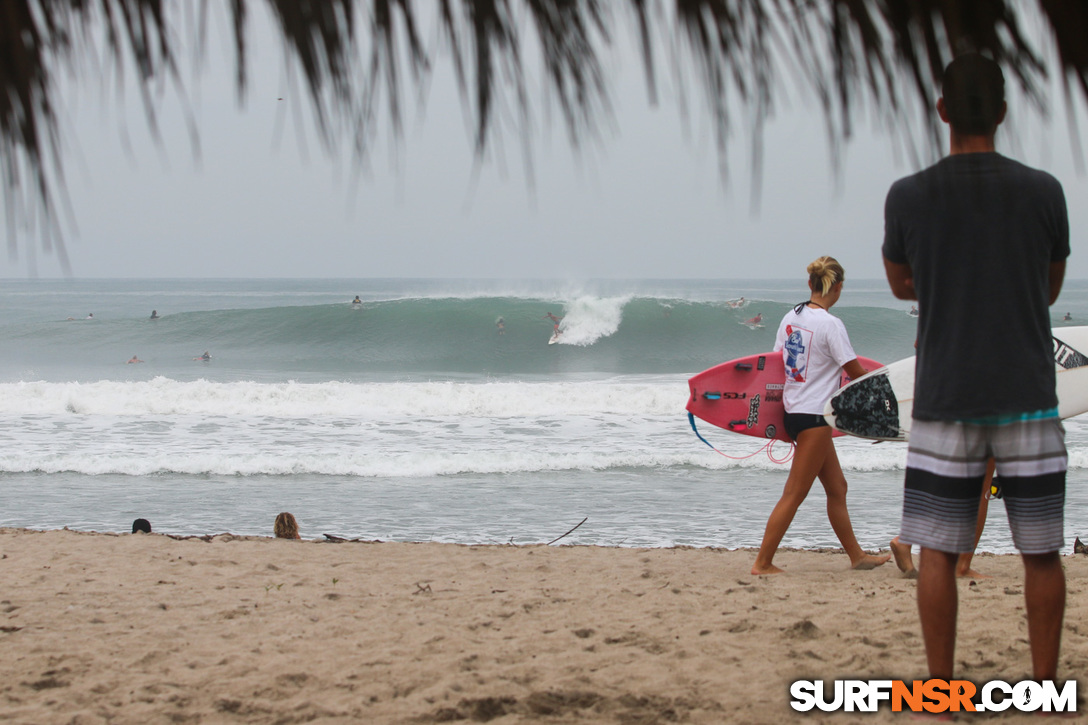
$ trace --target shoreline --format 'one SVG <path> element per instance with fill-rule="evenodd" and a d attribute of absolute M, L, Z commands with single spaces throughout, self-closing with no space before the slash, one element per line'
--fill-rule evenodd
<path fill-rule="evenodd" d="M 797 716 L 789 707 L 789 683 L 797 679 L 877 678 L 914 679 L 925 672 L 912 580 L 904 578 L 892 563 L 868 572 L 852 572 L 842 552 L 781 550 L 775 559 L 787 574 L 757 578 L 748 573 L 755 550 L 737 549 L 295 541 L 227 534 L 186 537 L 3 528 L 0 532 L 0 642 L 8 656 L 0 659 L 0 715 L 17 723 L 276 722 L 601 722 L 779 723 Z M 1030 673 L 1019 556 L 979 552 L 975 568 L 991 578 L 961 581 L 957 676 L 975 681 L 1024 679 Z M 1069 591 L 1061 664 L 1061 676 L 1075 677 L 1088 666 L 1088 556 L 1063 555 Z M 900 721 L 903 716 L 885 711 L 865 717 L 868 722 Z M 822 722 L 858 717 L 840 714 L 822 716 Z"/>

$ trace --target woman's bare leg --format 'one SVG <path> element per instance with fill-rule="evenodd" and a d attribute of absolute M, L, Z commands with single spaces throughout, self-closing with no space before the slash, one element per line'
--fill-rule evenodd
<path fill-rule="evenodd" d="M 807 496 L 816 477 L 823 465 L 831 439 L 831 429 L 827 427 L 807 429 L 799 434 L 789 474 L 781 497 L 769 517 L 760 549 L 751 571 L 754 575 L 781 573 L 781 569 L 773 565 L 772 561 L 778 547 L 794 517 L 798 508 Z"/>
<path fill-rule="evenodd" d="M 852 569 L 871 569 L 890 561 L 891 555 L 874 556 L 866 553 L 859 545 L 854 534 L 847 507 L 846 498 L 848 485 L 838 460 L 831 437 L 831 429 L 827 428 L 827 454 L 818 475 L 827 495 L 827 515 L 834 531 L 844 549 L 850 558 Z"/>

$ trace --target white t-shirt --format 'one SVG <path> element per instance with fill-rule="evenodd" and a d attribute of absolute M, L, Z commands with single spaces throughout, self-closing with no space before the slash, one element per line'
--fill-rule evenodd
<path fill-rule="evenodd" d="M 822 415 L 826 404 L 839 387 L 842 366 L 857 358 L 842 321 L 820 308 L 812 308 L 804 305 L 799 314 L 791 310 L 784 316 L 777 333 L 774 350 L 782 352 L 786 370 L 786 377 L 783 398 L 785 410 L 790 413 L 804 413 Z"/>

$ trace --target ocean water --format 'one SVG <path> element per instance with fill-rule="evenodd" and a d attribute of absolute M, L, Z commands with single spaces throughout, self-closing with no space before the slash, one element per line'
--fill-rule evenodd
<path fill-rule="evenodd" d="M 277 512 L 294 512 L 305 539 L 326 533 L 371 539 L 473 543 L 547 543 L 585 519 L 562 543 L 637 546 L 756 546 L 789 470 L 761 449 L 762 441 L 701 426 L 722 456 L 697 440 L 686 419 L 687 377 L 721 361 L 770 349 L 778 319 L 807 294 L 803 280 L 598 281 L 346 280 L 0 280 L 0 526 L 127 531 L 135 517 L 149 518 L 155 531 L 180 534 L 232 533 L 269 535 Z M 885 547 L 897 530 L 905 445 L 840 438 L 836 444 L 851 487 L 849 503 L 857 537 L 865 548 Z M 911 355 L 916 322 L 879 280 L 850 280 L 835 313 L 844 320 L 858 354 L 889 362 Z M 1067 421 L 1071 460 L 1066 527 L 1069 538 L 1088 532 L 1088 418 Z M 836 547 L 817 483 L 783 542 L 788 547 Z M 1088 320 L 1088 283 L 1072 281 L 1054 310 L 1054 327 Z M 995 501 L 980 550 L 1011 551 L 1002 503 Z M 551 345 L 548 312 L 563 318 L 560 342 Z M 743 323 L 760 313 L 765 327 L 753 329 Z M 789 450 L 781 443 L 770 452 L 776 460 Z"/>

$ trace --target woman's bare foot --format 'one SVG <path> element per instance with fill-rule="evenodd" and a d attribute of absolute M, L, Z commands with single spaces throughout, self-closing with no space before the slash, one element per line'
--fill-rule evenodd
<path fill-rule="evenodd" d="M 772 564 L 770 564 L 763 566 L 757 564 L 751 569 L 751 574 L 756 575 L 765 575 L 785 573 L 785 571 Z"/>
<path fill-rule="evenodd" d="M 851 563 L 851 568 L 855 570 L 870 570 L 882 565 L 891 559 L 891 555 L 875 555 L 866 554 Z"/>
<path fill-rule="evenodd" d="M 908 578 L 913 578 L 917 576 L 917 571 L 914 565 L 911 553 L 911 547 L 900 542 L 897 535 L 889 544 L 897 566 Z"/>

